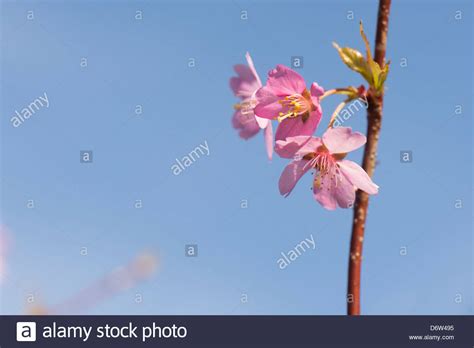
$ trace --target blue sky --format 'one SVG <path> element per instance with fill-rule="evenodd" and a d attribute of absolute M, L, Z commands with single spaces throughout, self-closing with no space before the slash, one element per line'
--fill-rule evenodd
<path fill-rule="evenodd" d="M 147 2 L 73 1 L 1 2 L 1 221 L 10 231 L 12 242 L 8 257 L 8 279 L 0 287 L 0 313 L 24 313 L 27 296 L 34 294 L 37 303 L 50 305 L 62 302 L 113 269 L 130 261 L 144 249 L 159 254 L 160 269 L 152 278 L 87 310 L 92 314 L 344 314 L 352 210 L 326 211 L 311 198 L 309 176 L 303 179 L 289 198 L 279 197 L 277 183 L 286 160 L 275 158 L 270 164 L 266 158 L 261 134 L 247 142 L 238 138 L 230 123 L 235 99 L 228 86 L 234 64 L 245 62 L 244 53 L 250 51 L 261 77 L 277 64 L 289 64 L 292 56 L 304 56 L 304 67 L 299 71 L 310 84 L 314 80 L 327 89 L 364 83 L 361 78 L 343 65 L 331 43 L 363 49 L 357 22 L 363 20 L 367 35 L 373 41 L 377 7 L 376 1 L 165 1 Z M 374 180 L 381 188 L 379 195 L 371 197 L 364 250 L 362 286 L 362 311 L 366 314 L 473 314 L 472 171 L 472 5 L 467 1 L 398 1 L 393 4 L 387 54 L 392 63 L 388 79 L 378 164 Z M 317 245 L 281 271 L 276 263 L 281 254 L 312 235 Z M 46 92 L 50 107 L 43 107 L 16 129 L 10 122 L 12 115 Z M 173 163 L 207 140 L 210 155 L 201 157 L 177 177 L 171 171 Z M 365 113 L 362 109 L 344 124 L 365 133 Z M 340 99 L 332 96 L 323 102 L 323 128 Z M 198 258 L 184 257 L 185 244 L 198 244 Z M 93 164 L 79 163 L 79 152 L 93 150 Z M 413 163 L 400 163 L 400 151 L 413 151 Z M 351 153 L 349 159 L 360 162 L 362 151 Z M 34 200 L 35 209 L 27 209 L 27 200 Z M 137 104 L 142 106 L 143 114 L 135 115 Z M 133 207 L 136 200 L 142 200 L 142 209 Z M 135 303 L 136 294 L 142 295 L 143 303 Z M 136 11 L 141 11 L 143 20 L 135 20 Z M 27 20 L 28 11 L 33 11 L 34 20 Z M 241 20 L 242 11 L 247 11 L 248 20 Z M 242 200 L 247 200 L 248 208 L 241 209 Z M 79 252 L 86 246 L 87 257 Z M 346 18 L 353 10 L 354 20 Z M 454 206 L 461 199 L 462 209 Z M 249 302 L 240 301 L 245 293 Z M 406 246 L 407 255 L 399 255 Z"/>

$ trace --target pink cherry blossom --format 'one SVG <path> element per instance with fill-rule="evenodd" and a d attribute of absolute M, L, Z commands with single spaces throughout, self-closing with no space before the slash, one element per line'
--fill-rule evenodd
<path fill-rule="evenodd" d="M 326 209 L 333 210 L 338 206 L 342 208 L 351 208 L 354 202 L 356 188 L 371 194 L 378 194 L 378 187 L 361 167 L 354 162 L 344 159 L 348 153 L 366 144 L 366 138 L 362 133 L 354 132 L 348 127 L 329 128 L 323 135 L 322 138 L 302 136 L 290 137 L 284 141 L 277 140 L 275 150 L 281 157 L 294 159 L 284 170 L 279 181 L 279 192 L 286 197 L 290 194 L 298 181 L 307 171 L 314 169 L 313 191 L 315 199 Z"/>
<path fill-rule="evenodd" d="M 4 226 L 0 225 L 0 284 L 1 284 L 5 277 L 6 268 L 5 263 L 6 265 L 6 257 L 8 241 L 6 228 Z"/>
<path fill-rule="evenodd" d="M 277 65 L 275 69 L 271 70 L 268 74 L 268 80 L 265 86 L 259 89 L 256 94 L 257 104 L 254 110 L 255 114 L 259 117 L 271 120 L 278 120 L 280 123 L 276 133 L 276 140 L 283 140 L 289 137 L 303 135 L 311 136 L 318 126 L 322 116 L 322 111 L 319 98 L 323 95 L 324 91 L 317 83 L 313 83 L 308 91 L 306 87 L 305 81 L 297 72 L 283 65 Z"/>
<path fill-rule="evenodd" d="M 254 113 L 254 108 L 256 104 L 255 92 L 263 86 L 257 73 L 251 57 L 249 53 L 246 54 L 247 65 L 235 65 L 234 69 L 238 76 L 230 78 L 230 86 L 236 96 L 243 100 L 234 106 L 235 110 L 232 120 L 233 127 L 239 131 L 239 136 L 246 140 L 256 135 L 263 128 L 264 141 L 268 158 L 272 160 L 273 148 L 273 134 L 272 125 L 270 120 L 258 117 Z"/>

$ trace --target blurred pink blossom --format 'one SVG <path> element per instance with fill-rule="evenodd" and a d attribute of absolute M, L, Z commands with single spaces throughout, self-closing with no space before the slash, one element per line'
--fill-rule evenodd
<path fill-rule="evenodd" d="M 6 227 L 0 225 L 0 284 L 1 284 L 6 276 L 6 257 L 8 246 L 8 239 Z"/>
<path fill-rule="evenodd" d="M 242 101 L 234 106 L 235 110 L 232 120 L 232 124 L 235 129 L 239 130 L 239 136 L 244 139 L 248 139 L 256 135 L 262 129 L 264 129 L 264 140 L 268 158 L 271 159 L 273 152 L 273 133 L 271 121 L 266 119 L 260 118 L 255 115 L 253 109 L 256 104 L 255 92 L 263 85 L 257 73 L 250 54 L 246 53 L 247 65 L 235 65 L 234 69 L 238 76 L 230 78 L 230 86 L 235 95 L 241 99 Z"/>

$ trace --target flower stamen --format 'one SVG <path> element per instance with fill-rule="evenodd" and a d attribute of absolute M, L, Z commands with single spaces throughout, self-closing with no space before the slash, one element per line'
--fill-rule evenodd
<path fill-rule="evenodd" d="M 320 189 L 323 185 L 324 182 L 327 182 L 326 187 L 328 190 L 333 186 L 337 187 L 341 183 L 342 179 L 342 173 L 339 168 L 336 162 L 337 159 L 333 157 L 333 155 L 326 151 L 325 148 L 319 148 L 317 152 L 312 153 L 308 154 L 303 157 L 304 159 L 308 160 L 307 166 L 308 165 L 316 169 L 318 172 L 315 176 L 313 183 L 314 187 Z M 325 181 L 326 176 L 329 178 L 329 182 Z"/>
<path fill-rule="evenodd" d="M 257 103 L 255 99 L 248 99 L 250 100 L 245 100 L 240 103 L 234 104 L 234 109 L 236 110 L 240 110 L 240 111 L 243 115 L 252 114 L 255 112 L 253 111 Z"/>
<path fill-rule="evenodd" d="M 299 94 L 295 94 L 287 96 L 285 98 L 278 101 L 287 112 L 280 112 L 277 118 L 278 122 L 282 122 L 284 120 L 288 118 L 295 118 L 308 112 L 311 111 L 311 100 L 306 96 L 308 93 L 303 92 L 303 95 Z"/>

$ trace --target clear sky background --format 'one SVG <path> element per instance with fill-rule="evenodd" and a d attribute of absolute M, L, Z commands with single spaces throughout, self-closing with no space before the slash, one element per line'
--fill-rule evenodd
<path fill-rule="evenodd" d="M 168 1 L 130 2 L 94 1 L 1 1 L 1 223 L 8 228 L 11 241 L 8 256 L 8 276 L 0 286 L 0 314 L 24 313 L 28 296 L 33 295 L 37 304 L 52 305 L 64 301 L 118 266 L 126 264 L 145 248 L 159 254 L 160 270 L 148 280 L 101 302 L 86 312 L 92 314 L 344 314 L 352 210 L 326 211 L 312 199 L 310 176 L 304 177 L 289 198 L 279 196 L 277 182 L 286 160 L 276 158 L 270 163 L 266 158 L 261 134 L 247 142 L 239 139 L 230 122 L 236 100 L 227 85 L 235 64 L 245 62 L 244 53 L 249 50 L 262 78 L 277 64 L 289 64 L 292 56 L 304 56 L 304 67 L 299 70 L 309 84 L 314 80 L 326 89 L 362 84 L 362 79 L 343 65 L 331 43 L 363 49 L 357 22 L 362 19 L 368 36 L 373 43 L 377 6 L 376 1 Z M 470 1 L 393 1 L 387 55 L 393 61 L 388 79 L 378 164 L 374 178 L 381 192 L 371 199 L 365 239 L 362 284 L 362 311 L 366 314 L 473 314 L 472 201 L 472 5 Z M 171 170 L 176 158 L 181 158 L 206 140 L 211 151 L 176 177 Z M 11 126 L 10 117 L 46 92 L 50 108 L 42 108 L 18 128 Z M 277 258 L 313 234 L 316 245 L 283 270 L 278 269 Z M 365 133 L 366 113 L 362 109 L 344 124 Z M 324 116 L 319 136 L 341 97 L 331 97 L 323 102 Z M 93 164 L 79 163 L 80 150 L 93 150 Z M 185 244 L 198 244 L 198 258 L 185 257 Z M 413 163 L 399 163 L 402 150 L 413 151 Z M 349 159 L 361 163 L 362 151 L 351 153 Z M 27 209 L 27 200 L 34 200 L 35 209 Z M 141 210 L 133 207 L 136 200 L 144 202 Z M 136 10 L 142 11 L 143 20 L 135 20 Z M 135 115 L 136 105 L 142 105 L 143 114 Z M 28 11 L 33 11 L 35 20 L 27 20 Z M 249 207 L 241 209 L 241 201 L 246 199 Z M 137 293 L 144 299 L 140 304 L 135 301 Z M 248 19 L 241 20 L 242 11 L 247 11 Z M 189 67 L 190 58 L 195 59 L 195 67 Z M 87 68 L 79 65 L 86 56 Z M 463 208 L 454 207 L 459 199 Z M 87 247 L 87 257 L 80 254 Z"/>

